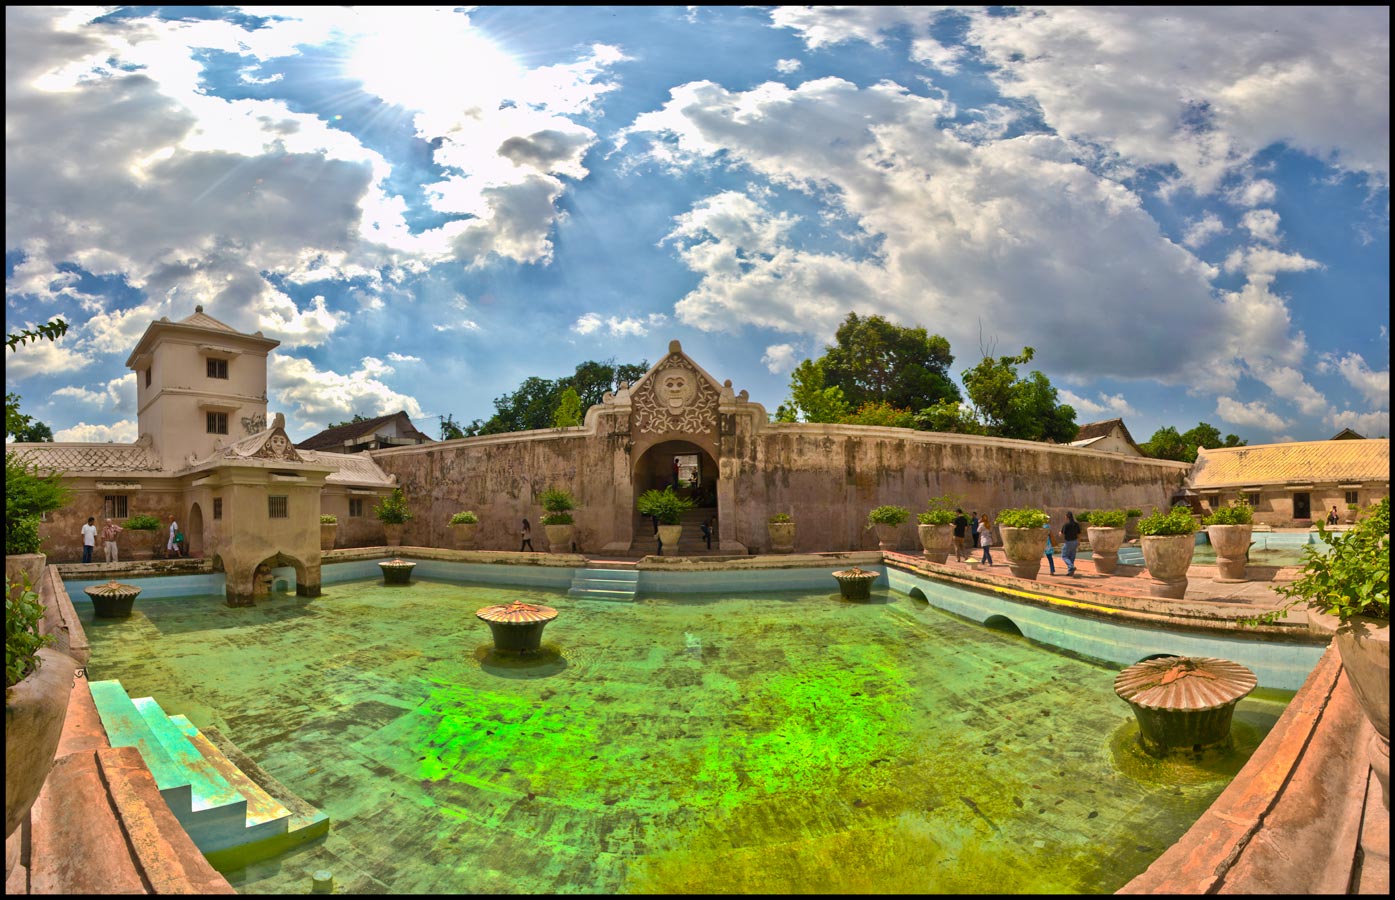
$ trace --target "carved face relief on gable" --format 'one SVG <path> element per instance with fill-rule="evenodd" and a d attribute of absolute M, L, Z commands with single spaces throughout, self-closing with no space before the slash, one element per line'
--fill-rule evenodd
<path fill-rule="evenodd" d="M 632 425 L 638 433 L 701 433 L 715 430 L 718 393 L 684 358 L 676 356 L 671 358 L 648 379 L 632 397 Z"/>
<path fill-rule="evenodd" d="M 668 368 L 656 374 L 656 390 L 665 406 L 672 411 L 676 411 L 692 402 L 697 393 L 697 384 L 696 373 L 676 368 Z"/>

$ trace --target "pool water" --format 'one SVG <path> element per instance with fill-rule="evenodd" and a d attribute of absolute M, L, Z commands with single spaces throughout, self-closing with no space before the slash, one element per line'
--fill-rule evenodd
<path fill-rule="evenodd" d="M 1291 695 L 1258 691 L 1236 707 L 1234 752 L 1220 760 L 1156 762 L 1138 751 L 1132 713 L 1111 689 L 1115 670 L 965 622 L 898 593 L 875 589 L 870 604 L 847 603 L 831 591 L 644 597 L 632 605 L 583 600 L 536 588 L 479 587 L 418 580 L 405 588 L 368 581 L 332 584 L 319 599 L 279 595 L 252 608 L 229 609 L 220 597 L 139 600 L 130 620 L 95 620 L 79 601 L 93 651 L 89 678 L 121 680 L 132 697 L 153 696 L 166 711 L 219 729 L 277 779 L 331 816 L 331 833 L 325 839 L 228 875 L 240 893 L 306 893 L 317 870 L 332 872 L 337 893 L 727 892 L 1113 892 L 1143 870 L 1196 820 L 1267 734 Z M 476 609 L 517 599 L 556 607 L 536 660 L 501 657 Z"/>
<path fill-rule="evenodd" d="M 1316 534 L 1274 533 L 1253 533 L 1248 558 L 1249 565 L 1266 566 L 1302 566 L 1308 558 L 1304 548 L 1311 546 L 1316 553 L 1324 554 L 1330 551 L 1330 545 L 1319 539 Z M 1193 565 L 1215 565 L 1217 559 L 1214 546 L 1210 544 L 1204 533 L 1199 533 L 1192 561 Z M 1141 544 L 1128 544 L 1120 548 L 1118 560 L 1121 564 L 1143 566 L 1144 562 Z M 1082 558 L 1090 558 L 1087 551 L 1080 554 Z"/>

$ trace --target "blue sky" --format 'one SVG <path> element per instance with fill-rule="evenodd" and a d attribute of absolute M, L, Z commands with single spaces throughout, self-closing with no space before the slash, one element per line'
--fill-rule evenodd
<path fill-rule="evenodd" d="M 562 377 L 584 360 L 658 361 L 674 338 L 706 369 L 772 410 L 788 396 L 789 371 L 824 348 L 849 310 L 922 326 L 951 340 L 955 378 L 983 355 L 1015 354 L 1026 344 L 1082 423 L 1121 416 L 1140 442 L 1160 426 L 1208 423 L 1253 442 L 1323 439 L 1348 426 L 1367 436 L 1389 435 L 1389 11 L 1379 7 L 464 7 L 6 7 L 6 330 L 66 317 L 69 335 L 6 354 L 7 388 L 62 441 L 137 439 L 134 376 L 122 364 L 150 320 L 204 311 L 236 328 L 281 340 L 269 369 L 269 412 L 284 412 L 294 440 L 351 416 L 405 411 L 433 436 L 442 414 L 469 423 L 528 376 Z"/>

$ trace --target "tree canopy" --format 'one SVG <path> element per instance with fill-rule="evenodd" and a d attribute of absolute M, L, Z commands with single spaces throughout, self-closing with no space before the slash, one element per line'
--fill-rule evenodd
<path fill-rule="evenodd" d="M 1059 443 L 1067 443 L 1075 439 L 1078 430 L 1073 407 L 1058 403 L 1056 390 L 1042 372 L 1034 371 L 1026 378 L 1018 377 L 1016 366 L 1031 362 L 1035 352 L 1032 347 L 1025 347 L 1020 355 L 994 358 L 986 356 L 974 367 L 965 372 L 962 377 L 977 418 L 987 435 L 1037 441 L 1049 440 Z"/>
<path fill-rule="evenodd" d="M 20 412 L 19 405 L 21 399 L 19 395 L 7 392 L 5 396 L 6 416 L 6 436 L 17 442 L 25 443 L 34 442 L 52 442 L 54 438 L 51 430 L 48 425 Z"/>
<path fill-rule="evenodd" d="M 620 382 L 635 382 L 648 371 L 648 363 L 643 361 L 637 364 L 618 364 L 611 359 L 603 361 L 586 361 L 578 364 L 573 374 L 554 380 L 533 376 L 525 379 L 515 391 L 494 399 L 496 413 L 487 421 L 475 420 L 463 430 L 465 435 L 495 434 L 555 427 L 555 420 L 565 394 L 570 390 L 577 396 L 579 410 L 577 424 L 591 406 L 602 401 L 604 393 L 616 390 Z"/>
<path fill-rule="evenodd" d="M 823 361 L 825 386 L 839 388 L 850 407 L 857 409 L 868 403 L 885 403 L 898 409 L 919 410 L 946 399 L 959 400 L 960 394 L 948 373 L 953 360 L 948 340 L 941 336 L 928 334 L 925 328 L 899 326 L 878 315 L 863 317 L 851 312 L 835 333 L 835 344 L 826 346 Z"/>
<path fill-rule="evenodd" d="M 1149 440 L 1140 444 L 1140 448 L 1148 457 L 1186 462 L 1195 462 L 1199 446 L 1208 449 L 1227 447 L 1247 446 L 1247 442 L 1234 434 L 1227 434 L 1223 439 L 1218 429 L 1208 423 L 1201 422 L 1195 427 L 1180 434 L 1174 426 L 1166 426 L 1155 431 Z"/>

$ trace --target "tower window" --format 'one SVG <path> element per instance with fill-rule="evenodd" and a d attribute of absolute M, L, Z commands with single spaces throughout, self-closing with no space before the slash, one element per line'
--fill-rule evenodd
<path fill-rule="evenodd" d="M 152 382 L 152 369 L 148 367 L 144 369 L 144 383 L 145 387 L 150 387 Z"/>
<path fill-rule="evenodd" d="M 214 434 L 228 434 L 228 418 L 227 413 L 215 412 L 206 412 L 207 433 Z"/>
<path fill-rule="evenodd" d="M 228 379 L 228 361 L 224 359 L 215 359 L 211 358 L 207 360 L 207 374 L 209 378 Z"/>
<path fill-rule="evenodd" d="M 223 501 L 221 497 L 215 497 L 213 500 L 212 516 L 214 520 L 221 520 L 223 511 L 222 507 Z"/>

